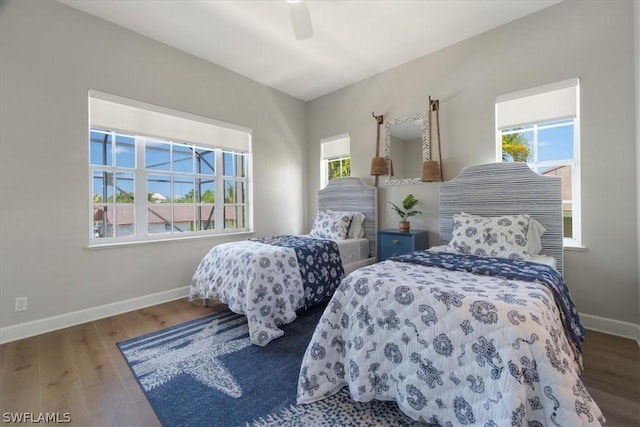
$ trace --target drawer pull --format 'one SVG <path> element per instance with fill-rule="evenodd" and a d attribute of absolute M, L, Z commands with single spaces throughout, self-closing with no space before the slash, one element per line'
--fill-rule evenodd
<path fill-rule="evenodd" d="M 400 243 L 398 239 L 393 239 L 392 243 L 397 246 Z"/>

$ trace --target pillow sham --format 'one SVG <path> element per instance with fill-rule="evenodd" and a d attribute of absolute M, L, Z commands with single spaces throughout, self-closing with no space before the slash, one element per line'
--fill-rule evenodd
<path fill-rule="evenodd" d="M 448 245 L 460 253 L 482 256 L 490 256 L 515 259 L 529 259 L 527 235 L 531 218 L 527 215 L 509 215 L 498 217 L 483 217 L 466 214 L 454 214 L 453 219 L 453 227 L 452 238 Z"/>
<path fill-rule="evenodd" d="M 347 238 L 350 223 L 352 219 L 350 215 L 339 214 L 321 210 L 318 212 L 312 228 L 310 234 L 311 237 L 331 239 L 341 240 Z"/>
<path fill-rule="evenodd" d="M 550 266 L 557 269 L 557 264 L 556 259 L 550 256 L 540 255 L 532 255 L 527 261 L 533 262 Z M 428 249 L 428 251 L 433 252 L 458 253 L 456 250 L 451 248 L 447 245 L 439 245 L 437 246 L 433 246 Z"/>
<path fill-rule="evenodd" d="M 542 250 L 541 236 L 547 231 L 545 227 L 539 222 L 536 219 L 529 217 L 529 225 L 527 235 L 527 241 L 528 245 L 527 250 L 530 255 L 539 255 Z M 484 218 L 484 217 L 463 212 L 461 212 L 461 216 L 469 216 L 479 218 Z"/>
<path fill-rule="evenodd" d="M 347 238 L 360 238 L 364 237 L 364 227 L 363 227 L 366 216 L 361 212 L 355 211 L 351 212 L 347 211 L 337 211 L 329 209 L 326 211 L 332 214 L 345 215 L 351 215 L 351 221 L 348 233 Z"/>

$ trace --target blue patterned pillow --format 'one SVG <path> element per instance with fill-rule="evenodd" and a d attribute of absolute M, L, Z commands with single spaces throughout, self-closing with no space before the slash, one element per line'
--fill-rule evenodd
<path fill-rule="evenodd" d="M 351 217 L 351 220 L 347 236 L 347 238 L 362 238 L 365 232 L 364 229 L 364 222 L 366 218 L 365 214 L 357 211 L 336 211 L 329 209 L 326 211 L 331 214 L 346 215 Z"/>
<path fill-rule="evenodd" d="M 453 217 L 453 227 L 452 238 L 448 246 L 457 252 L 481 256 L 498 257 L 516 259 L 530 259 L 527 237 L 530 220 L 529 215 L 510 215 L 498 217 L 484 217 L 456 213 Z"/>
<path fill-rule="evenodd" d="M 351 215 L 325 211 L 319 211 L 317 215 L 310 233 L 311 237 L 339 240 L 342 239 L 346 239 L 352 217 Z"/>
<path fill-rule="evenodd" d="M 530 256 L 541 254 L 540 253 L 543 248 L 541 238 L 543 234 L 547 231 L 545 227 L 539 222 L 535 219 L 527 215 L 529 221 L 529 225 L 527 235 L 527 243 L 528 245 L 527 250 Z M 483 218 L 484 217 L 463 212 L 461 212 L 461 216 L 467 216 L 479 218 Z"/>

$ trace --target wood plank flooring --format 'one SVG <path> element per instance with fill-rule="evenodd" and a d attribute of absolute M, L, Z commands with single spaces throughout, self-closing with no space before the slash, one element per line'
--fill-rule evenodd
<path fill-rule="evenodd" d="M 224 308 L 221 304 L 205 308 L 200 304 L 178 300 L 171 302 L 130 312 L 34 337 L 0 345 L 0 413 L 3 425 L 5 414 L 32 413 L 36 416 L 41 413 L 58 413 L 61 418 L 68 412 L 73 426 L 160 426 L 159 422 L 115 344 L 120 341 L 184 322 Z M 640 349 L 635 341 L 587 330 L 584 346 L 584 383 L 608 419 L 607 426 L 624 427 L 640 427 Z"/>

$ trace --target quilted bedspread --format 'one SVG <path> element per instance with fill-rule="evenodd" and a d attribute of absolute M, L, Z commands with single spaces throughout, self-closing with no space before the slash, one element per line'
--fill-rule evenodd
<path fill-rule="evenodd" d="M 356 270 L 343 280 L 326 309 L 307 348 L 301 367 L 298 388 L 298 403 L 310 403 L 335 393 L 347 385 L 353 400 L 364 402 L 375 399 L 396 401 L 402 411 L 414 419 L 437 425 L 526 426 L 562 426 L 599 425 L 605 422 L 602 413 L 590 396 L 580 377 L 582 328 L 563 280 L 554 269 L 528 262 L 429 252 L 424 251 L 396 258 Z"/>
<path fill-rule="evenodd" d="M 247 316 L 251 343 L 263 346 L 285 333 L 278 327 L 296 320 L 296 311 L 306 306 L 312 306 L 330 297 L 344 276 L 344 272 L 337 244 L 330 240 L 293 236 L 278 236 L 223 244 L 213 247 L 201 261 L 192 278 L 189 299 L 216 299 L 228 305 L 230 310 Z"/>

